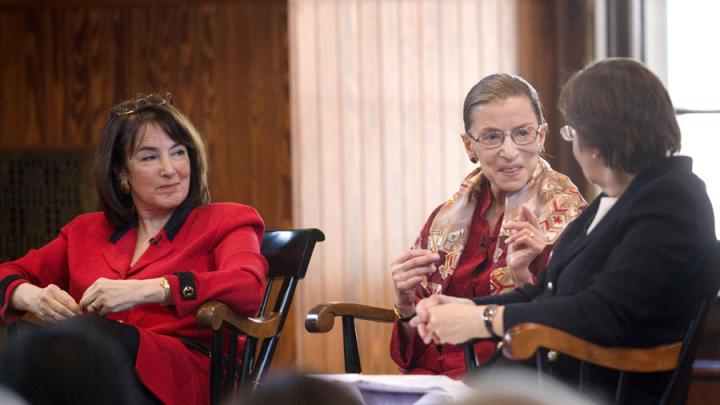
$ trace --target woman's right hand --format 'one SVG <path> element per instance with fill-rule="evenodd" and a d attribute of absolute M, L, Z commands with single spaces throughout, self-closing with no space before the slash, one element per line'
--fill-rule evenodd
<path fill-rule="evenodd" d="M 29 283 L 23 283 L 15 288 L 10 298 L 10 304 L 14 310 L 30 312 L 45 322 L 56 322 L 82 314 L 82 310 L 75 300 L 65 291 L 59 288 L 57 285 L 51 284 L 46 287 L 41 288 Z"/>
<path fill-rule="evenodd" d="M 403 316 L 408 316 L 414 314 L 415 298 L 415 292 L 417 287 L 425 278 L 429 274 L 437 270 L 435 263 L 440 259 L 440 255 L 429 250 L 421 249 L 411 249 L 402 254 L 391 263 L 391 269 L 396 295 L 397 305 Z"/>

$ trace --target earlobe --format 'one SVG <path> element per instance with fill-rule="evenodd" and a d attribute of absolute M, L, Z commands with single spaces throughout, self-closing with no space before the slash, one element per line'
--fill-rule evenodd
<path fill-rule="evenodd" d="M 461 132 L 460 137 L 466 150 L 470 151 L 470 140 L 466 133 L 462 133 Z"/>
<path fill-rule="evenodd" d="M 472 149 L 470 140 L 467 135 L 468 134 L 463 133 L 460 135 L 467 154 L 469 159 L 473 164 L 477 164 L 478 160 L 474 150 Z"/>
<path fill-rule="evenodd" d="M 538 129 L 538 137 L 539 143 L 541 148 L 544 148 L 544 144 L 548 130 L 548 125 L 547 123 L 543 123 Z"/>
<path fill-rule="evenodd" d="M 127 174 L 124 168 L 121 170 L 117 171 L 116 170 L 115 175 L 119 183 L 120 191 L 124 194 L 130 194 L 131 190 L 131 187 L 128 181 Z"/>
<path fill-rule="evenodd" d="M 116 177 L 119 180 L 117 181 L 127 180 L 127 170 L 126 168 L 122 168 L 120 169 L 114 169 L 113 172 Z"/>

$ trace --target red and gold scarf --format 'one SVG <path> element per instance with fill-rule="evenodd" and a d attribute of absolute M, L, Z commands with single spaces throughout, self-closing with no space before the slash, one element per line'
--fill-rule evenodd
<path fill-rule="evenodd" d="M 522 206 L 528 207 L 537 218 L 547 244 L 553 244 L 567 224 L 579 215 L 581 211 L 587 204 L 575 186 L 568 177 L 553 170 L 545 160 L 540 159 L 531 179 L 524 188 L 506 197 L 505 209 L 499 235 L 500 239 L 492 258 L 494 263 L 505 257 L 506 249 L 504 240 L 510 233 L 505 228 L 505 218 L 512 219 L 519 213 Z M 422 239 L 418 237 L 419 247 L 441 254 L 441 262 L 436 272 L 429 275 L 422 283 L 423 296 L 440 292 L 445 289 L 459 262 L 466 244 L 477 201 L 475 194 L 484 178 L 481 169 L 477 168 L 464 179 L 459 189 L 438 211 L 429 229 L 426 246 Z M 491 294 L 497 295 L 515 288 L 510 271 L 507 267 L 497 267 L 491 276 Z"/>

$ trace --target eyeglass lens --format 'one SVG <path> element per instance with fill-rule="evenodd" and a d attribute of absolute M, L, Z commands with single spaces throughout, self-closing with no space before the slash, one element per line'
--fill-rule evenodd
<path fill-rule="evenodd" d="M 480 143 L 489 148 L 493 148 L 501 146 L 505 141 L 506 133 L 496 130 L 492 130 L 480 134 L 475 140 Z M 528 144 L 536 139 L 538 129 L 528 127 L 514 129 L 509 135 L 516 145 L 523 145 Z"/>

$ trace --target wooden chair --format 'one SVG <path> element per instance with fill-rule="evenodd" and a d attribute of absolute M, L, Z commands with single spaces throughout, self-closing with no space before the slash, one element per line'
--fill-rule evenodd
<path fill-rule="evenodd" d="M 349 373 L 361 373 L 362 371 L 355 325 L 355 319 L 359 319 L 376 322 L 389 323 L 394 322 L 395 318 L 393 309 L 343 302 L 329 302 L 316 305 L 308 311 L 305 320 L 305 329 L 311 333 L 327 333 L 333 329 L 335 317 L 342 317 L 342 329 L 345 371 Z M 479 367 L 478 361 L 473 346 L 478 340 L 476 340 L 464 345 L 466 365 L 469 372 Z"/>
<path fill-rule="evenodd" d="M 304 278 L 316 243 L 324 240 L 326 236 L 318 229 L 303 229 L 269 231 L 265 233 L 261 250 L 269 265 L 267 285 L 258 314 L 254 317 L 243 317 L 235 315 L 228 306 L 220 302 L 212 301 L 202 304 L 196 314 L 197 324 L 203 328 L 213 329 L 213 346 L 209 349 L 188 341 L 184 342 L 189 346 L 205 353 L 211 358 L 210 387 L 210 403 L 214 405 L 223 402 L 234 393 L 238 387 L 249 385 L 251 390 L 261 381 L 269 367 L 279 340 L 299 280 Z M 240 370 L 237 370 L 237 342 L 239 334 L 246 335 L 246 345 Z M 43 324 L 36 318 L 28 314 L 22 320 L 11 325 L 9 330 L 11 337 L 19 323 Z M 268 306 L 274 301 L 273 311 L 268 312 Z M 262 346 L 258 352 L 257 343 L 262 338 Z M 228 348 L 227 354 L 222 353 L 224 346 Z M 279 289 L 273 287 L 280 283 Z"/>
<path fill-rule="evenodd" d="M 688 391 L 687 404 L 694 405 L 712 403 L 716 398 L 720 398 L 720 343 L 720 301 L 720 297 L 716 297 L 709 307 L 705 322 L 704 328 L 699 332 L 700 334 L 697 353 L 693 362 L 691 382 Z"/>
<path fill-rule="evenodd" d="M 213 346 L 210 353 L 211 364 L 210 403 L 214 405 L 222 402 L 240 386 L 251 384 L 251 390 L 262 380 L 270 365 L 299 280 L 304 278 L 315 244 L 325 239 L 324 234 L 318 229 L 306 229 L 270 231 L 265 233 L 261 251 L 269 264 L 268 283 L 257 317 L 237 317 L 225 304 L 215 301 L 207 302 L 197 310 L 197 322 L 199 326 L 213 329 Z M 240 333 L 246 336 L 246 345 L 240 371 L 237 370 L 237 338 Z M 276 298 L 272 312 L 267 312 L 273 294 Z M 273 285 L 282 282 L 277 294 L 271 293 Z M 229 348 L 226 356 L 222 356 L 225 344 L 226 337 Z M 259 339 L 263 339 L 260 351 L 256 350 Z"/>
<path fill-rule="evenodd" d="M 516 360 L 527 360 L 534 356 L 539 365 L 543 362 L 543 354 L 552 360 L 559 352 L 576 358 L 585 364 L 592 364 L 620 371 L 620 379 L 615 399 L 617 404 L 625 389 L 626 373 L 631 372 L 647 373 L 652 372 L 673 371 L 672 377 L 661 403 L 668 404 L 682 402 L 687 394 L 687 387 L 692 374 L 692 365 L 700 336 L 709 306 L 714 301 L 720 280 L 707 284 L 704 298 L 699 306 L 695 317 L 689 326 L 684 341 L 646 348 L 602 347 L 552 327 L 536 324 L 520 324 L 507 331 L 503 339 L 502 352 L 505 357 Z M 331 302 L 314 306 L 306 315 L 305 326 L 310 333 L 326 333 L 333 329 L 335 317 L 341 317 L 343 328 L 343 345 L 345 356 L 345 370 L 349 373 L 360 373 L 361 369 L 354 320 L 359 319 L 381 322 L 393 322 L 394 318 L 393 310 L 356 304 L 339 302 Z M 716 244 L 697 265 L 717 269 L 720 275 L 720 245 Z M 464 346 L 468 374 L 481 367 L 470 344 Z M 583 373 L 587 366 L 582 364 L 579 380 L 581 390 L 585 377 Z"/>
<path fill-rule="evenodd" d="M 378 322 L 391 323 L 395 320 L 394 310 L 390 309 L 350 303 L 336 302 L 330 302 L 317 305 L 310 309 L 306 316 L 305 325 L 306 330 L 311 333 L 326 333 L 333 329 L 335 317 L 341 317 L 343 329 L 343 342 L 345 369 L 346 373 L 358 373 L 362 372 L 357 339 L 355 328 L 355 318 L 360 319 Z"/>
<path fill-rule="evenodd" d="M 614 403 L 620 403 L 626 391 L 628 373 L 673 372 L 659 404 L 684 403 L 687 397 L 689 383 L 693 372 L 693 363 L 708 310 L 718 293 L 718 279 L 706 285 L 706 290 L 702 299 L 682 341 L 646 348 L 606 347 L 595 344 L 552 327 L 531 323 L 517 325 L 505 332 L 503 343 L 503 355 L 514 360 L 530 360 L 534 355 L 539 373 L 544 369 L 543 363 L 550 365 L 556 360 L 559 352 L 581 361 L 578 377 L 578 387 L 581 391 L 586 382 L 588 364 L 594 365 L 619 371 Z M 720 246 L 716 245 L 697 264 L 715 270 L 716 275 L 720 270 Z M 478 366 L 476 362 L 472 366 Z"/>

